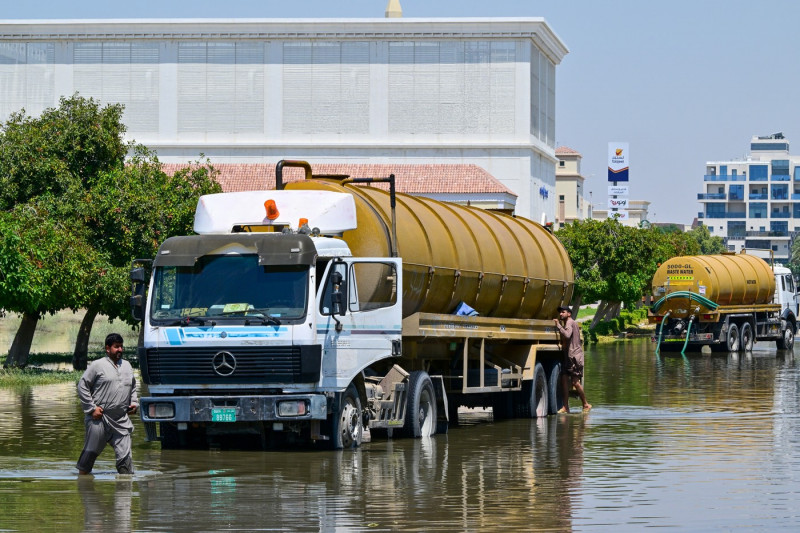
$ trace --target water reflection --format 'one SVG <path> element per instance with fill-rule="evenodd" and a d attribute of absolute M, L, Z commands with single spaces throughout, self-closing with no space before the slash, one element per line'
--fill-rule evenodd
<path fill-rule="evenodd" d="M 794 528 L 800 524 L 796 501 L 800 492 L 799 376 L 794 357 L 765 350 L 746 356 L 655 356 L 649 343 L 629 342 L 594 348 L 587 353 L 587 391 L 596 407 L 590 413 L 554 416 L 541 421 L 511 420 L 494 423 L 486 412 L 466 412 L 462 426 L 428 440 L 378 440 L 354 452 L 161 451 L 157 444 L 145 443 L 141 426 L 134 434 L 134 458 L 137 474 L 129 478 L 116 476 L 111 453 L 100 455 L 96 477 L 76 479 L 74 464 L 82 445 L 82 417 L 72 384 L 0 392 L 0 511 L 0 526 L 10 529 L 108 530 L 211 531 L 230 529 L 428 531 L 479 530 L 637 530 L 643 527 L 685 528 L 695 530 L 741 527 L 755 529 Z"/>

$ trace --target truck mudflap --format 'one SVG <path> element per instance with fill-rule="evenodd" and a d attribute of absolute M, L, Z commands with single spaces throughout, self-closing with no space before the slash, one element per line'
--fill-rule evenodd
<path fill-rule="evenodd" d="M 143 422 L 204 422 L 213 423 L 281 421 L 325 420 L 327 416 L 327 397 L 323 394 L 287 394 L 281 395 L 227 396 L 189 396 L 145 397 L 140 399 L 140 411 Z"/>

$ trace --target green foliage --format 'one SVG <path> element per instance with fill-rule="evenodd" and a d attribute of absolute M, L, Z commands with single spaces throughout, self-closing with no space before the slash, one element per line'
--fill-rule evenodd
<path fill-rule="evenodd" d="M 795 277 L 800 276 L 800 239 L 795 239 L 792 244 L 791 249 L 790 259 L 786 266 L 791 270 Z"/>
<path fill-rule="evenodd" d="M 120 121 L 123 109 L 122 105 L 111 105 L 102 107 L 92 99 L 86 99 L 76 96 L 61 98 L 58 107 L 45 110 L 38 118 L 25 115 L 24 110 L 11 115 L 0 131 L 0 210 L 6 210 L 46 193 L 60 196 L 90 180 L 99 173 L 121 165 L 127 152 L 123 139 L 125 128 Z"/>
<path fill-rule="evenodd" d="M 647 308 L 644 307 L 636 309 L 625 309 L 621 311 L 619 316 L 612 320 L 599 322 L 594 328 L 590 328 L 590 322 L 584 322 L 581 324 L 582 332 L 582 337 L 585 343 L 597 343 L 600 336 L 616 336 L 632 326 L 636 326 L 647 319 Z"/>
<path fill-rule="evenodd" d="M 719 254 L 723 252 L 727 251 L 723 238 L 719 236 L 712 236 L 707 226 L 703 225 L 698 225 L 687 233 L 696 240 L 699 246 L 701 255 Z"/>
<path fill-rule="evenodd" d="M 171 235 L 191 233 L 195 206 L 200 195 L 222 191 L 214 179 L 214 170 L 209 164 L 197 164 L 170 175 L 164 173 L 155 154 L 140 146 L 125 144 L 121 105 L 100 106 L 98 102 L 76 96 L 61 99 L 58 108 L 47 109 L 38 117 L 27 116 L 24 111 L 13 114 L 0 130 L 0 309 L 39 316 L 67 308 L 85 308 L 100 312 L 111 318 L 128 317 L 128 270 L 132 258 L 154 257 L 160 242 Z M 129 148 L 132 155 L 126 164 Z"/>
<path fill-rule="evenodd" d="M 576 291 L 582 295 L 583 301 L 598 301 L 623 302 L 630 308 L 649 288 L 652 277 L 660 263 L 676 255 L 694 254 L 698 252 L 697 242 L 682 233 L 668 233 L 652 228 L 637 228 L 624 226 L 614 219 L 576 221 L 557 231 L 556 235 L 565 247 L 572 262 L 576 279 Z"/>
<path fill-rule="evenodd" d="M 39 385 L 69 382 L 77 383 L 83 373 L 76 371 L 57 371 L 45 370 L 37 368 L 26 368 L 24 369 L 0 369 L 0 388 L 22 388 Z"/>
<path fill-rule="evenodd" d="M 53 199 L 45 197 L 0 213 L 0 307 L 17 312 L 39 315 L 65 308 L 77 309 L 86 303 L 85 283 L 105 264 L 78 229 L 53 216 Z"/>

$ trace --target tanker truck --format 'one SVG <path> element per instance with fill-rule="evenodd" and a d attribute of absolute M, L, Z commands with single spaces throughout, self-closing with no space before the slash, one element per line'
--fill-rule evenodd
<path fill-rule="evenodd" d="M 377 435 L 423 437 L 446 431 L 460 406 L 493 408 L 495 418 L 547 416 L 559 409 L 560 337 L 552 322 L 559 306 L 570 302 L 574 286 L 573 270 L 565 249 L 552 234 L 531 220 L 394 192 L 394 178 L 315 177 L 306 161 L 281 161 L 276 168 L 276 190 L 213 194 L 200 197 L 194 218 L 195 235 L 172 237 L 163 242 L 153 260 L 135 259 L 131 269 L 133 317 L 143 322 L 138 357 L 146 392 L 139 405 L 148 440 L 158 440 L 165 448 L 237 445 L 247 439 L 266 447 L 308 445 L 338 449 L 356 447 Z M 301 167 L 305 178 L 284 184 L 283 169 Z"/>
<path fill-rule="evenodd" d="M 771 266 L 763 259 L 744 251 L 738 254 L 675 257 L 660 265 L 652 280 L 653 295 L 656 300 L 649 313 L 649 322 L 657 325 L 654 340 L 658 350 L 668 351 L 699 350 L 705 345 L 715 352 L 751 351 L 756 341 L 774 341 L 778 349 L 792 349 L 797 325 L 798 305 L 795 282 L 789 269 L 778 265 Z"/>

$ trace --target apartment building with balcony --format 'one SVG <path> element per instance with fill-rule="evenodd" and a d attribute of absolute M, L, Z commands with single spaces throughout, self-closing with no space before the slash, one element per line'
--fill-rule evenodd
<path fill-rule="evenodd" d="M 781 132 L 766 136 L 754 136 L 751 140 L 749 154 L 745 160 L 707 161 L 702 193 L 697 194 L 702 207 L 698 215 L 699 221 L 708 227 L 712 235 L 723 236 L 730 251 L 739 251 L 744 248 L 772 250 L 775 260 L 786 263 L 790 257 L 792 240 L 800 229 L 800 156 L 791 156 L 789 152 L 789 142 Z"/>

